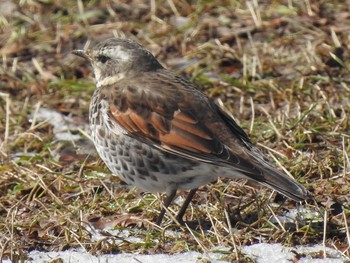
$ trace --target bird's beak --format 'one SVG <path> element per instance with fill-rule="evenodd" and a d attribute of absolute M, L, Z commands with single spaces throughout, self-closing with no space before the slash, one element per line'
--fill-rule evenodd
<path fill-rule="evenodd" d="M 73 54 L 81 57 L 87 60 L 91 60 L 91 58 L 88 51 L 80 50 L 73 50 L 72 52 Z"/>

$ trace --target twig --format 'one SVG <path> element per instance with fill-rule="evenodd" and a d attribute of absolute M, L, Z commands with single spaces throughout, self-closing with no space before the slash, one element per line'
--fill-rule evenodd
<path fill-rule="evenodd" d="M 4 101 L 5 99 L 6 107 L 6 111 L 5 116 L 6 114 L 5 121 L 5 129 L 4 144 L 6 144 L 8 140 L 9 136 L 9 128 L 10 110 L 10 97 L 8 93 L 6 93 L 0 92 L 0 97 L 3 97 Z"/>
<path fill-rule="evenodd" d="M 323 237 L 322 246 L 323 244 L 323 254 L 324 252 L 323 257 L 326 258 L 327 258 L 326 251 L 326 238 L 327 222 L 327 212 L 325 209 L 324 216 L 324 222 Z"/>

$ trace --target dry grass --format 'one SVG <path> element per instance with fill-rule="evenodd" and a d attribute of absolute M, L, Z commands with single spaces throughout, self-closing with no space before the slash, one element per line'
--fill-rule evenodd
<path fill-rule="evenodd" d="M 269 4 L 252 1 L 190 1 L 88 1 L 32 0 L 15 2 L 7 0 L 0 4 L 0 50 L 3 62 L 0 68 L 0 259 L 25 260 L 27 252 L 33 249 L 46 250 L 62 250 L 73 247 L 83 247 L 93 253 L 121 252 L 144 253 L 175 253 L 191 250 L 205 252 L 223 249 L 223 258 L 227 260 L 253 261 L 240 253 L 240 246 L 260 242 L 281 242 L 286 245 L 323 243 L 328 247 L 336 248 L 350 260 L 350 236 L 349 230 L 350 206 L 349 117 L 350 113 L 349 38 L 350 11 L 344 1 L 273 1 Z M 78 128 L 87 122 L 89 99 L 94 88 L 90 66 L 71 55 L 71 50 L 122 33 L 146 45 L 165 65 L 191 79 L 211 96 L 220 98 L 255 142 L 264 146 L 281 168 L 291 173 L 315 195 L 315 202 L 307 205 L 310 211 L 319 211 L 289 225 L 279 221 L 278 216 L 297 206 L 294 202 L 275 195 L 265 188 L 256 190 L 257 185 L 223 181 L 201 188 L 186 215 L 188 220 L 211 221 L 212 227 L 193 230 L 165 223 L 161 229 L 152 223 L 158 212 L 160 205 L 155 196 L 131 190 L 109 174 L 95 155 L 87 154 L 86 140 L 58 140 L 54 125 L 35 117 L 41 108 L 52 109 L 72 118 Z M 142 242 L 131 242 L 118 234 L 98 240 L 92 238 L 91 224 L 98 230 L 109 224 L 118 230 L 129 229 L 132 235 L 141 238 Z M 175 213 L 179 206 L 175 204 L 169 209 Z M 72 129 L 72 134 L 81 134 L 82 130 Z"/>

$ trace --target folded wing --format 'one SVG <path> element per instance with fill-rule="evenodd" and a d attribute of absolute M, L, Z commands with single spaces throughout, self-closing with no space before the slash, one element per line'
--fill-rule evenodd
<path fill-rule="evenodd" d="M 143 83 L 132 79 L 128 79 L 110 87 L 105 87 L 103 96 L 108 99 L 117 98 L 110 103 L 110 119 L 122 127 L 128 135 L 138 140 L 156 147 L 161 150 L 187 158 L 199 160 L 205 162 L 226 165 L 250 178 L 266 185 L 296 200 L 304 200 L 308 194 L 304 187 L 297 183 L 286 175 L 278 171 L 265 161 L 257 149 L 250 141 L 247 135 L 236 123 L 233 118 L 210 100 L 190 83 L 164 70 L 149 72 L 142 76 Z"/>

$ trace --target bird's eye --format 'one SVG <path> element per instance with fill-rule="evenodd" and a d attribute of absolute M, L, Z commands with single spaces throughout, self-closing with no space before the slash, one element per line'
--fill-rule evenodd
<path fill-rule="evenodd" d="M 110 59 L 110 58 L 104 55 L 99 55 L 97 58 L 97 60 L 104 64 L 105 63 Z"/>

